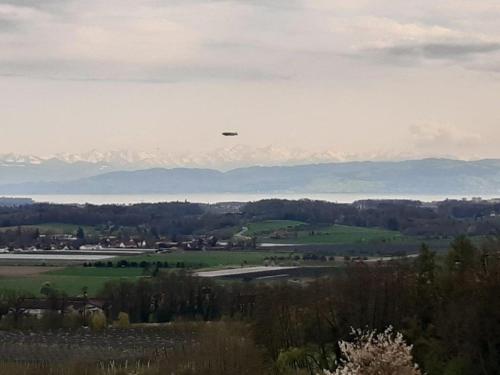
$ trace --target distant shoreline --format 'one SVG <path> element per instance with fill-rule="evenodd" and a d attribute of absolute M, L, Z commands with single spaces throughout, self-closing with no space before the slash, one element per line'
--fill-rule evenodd
<path fill-rule="evenodd" d="M 0 200 L 5 199 L 16 200 L 23 199 L 29 202 L 36 203 L 81 204 L 89 203 L 98 205 L 103 204 L 124 204 L 153 203 L 179 201 L 187 201 L 193 203 L 213 204 L 217 203 L 236 202 L 245 202 L 257 201 L 265 199 L 288 199 L 292 200 L 307 199 L 341 203 L 352 203 L 359 200 L 366 200 L 370 199 L 377 200 L 387 199 L 408 200 L 414 200 L 424 202 L 428 202 L 443 201 L 447 199 L 460 200 L 465 199 L 469 200 L 480 196 L 476 195 L 455 195 L 401 194 L 356 194 L 342 193 L 320 194 L 240 194 L 228 193 L 210 194 L 189 193 L 185 194 L 46 194 L 42 195 L 32 194 L 28 194 L 21 196 L 14 195 L 0 198 Z M 479 197 L 486 200 L 500 198 L 498 195 L 484 195 Z"/>

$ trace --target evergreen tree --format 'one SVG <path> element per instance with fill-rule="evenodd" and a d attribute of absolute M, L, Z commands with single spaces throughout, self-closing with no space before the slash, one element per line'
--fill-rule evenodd
<path fill-rule="evenodd" d="M 76 232 L 76 237 L 81 240 L 85 238 L 85 233 L 82 227 L 79 227 Z"/>

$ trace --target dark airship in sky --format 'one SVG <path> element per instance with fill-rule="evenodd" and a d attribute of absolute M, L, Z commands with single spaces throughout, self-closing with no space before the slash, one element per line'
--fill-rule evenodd
<path fill-rule="evenodd" d="M 223 132 L 222 135 L 225 136 L 229 137 L 232 136 L 238 136 L 238 133 L 236 132 Z"/>

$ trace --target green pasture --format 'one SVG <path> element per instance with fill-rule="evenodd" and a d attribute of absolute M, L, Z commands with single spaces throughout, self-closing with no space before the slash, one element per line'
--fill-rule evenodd
<path fill-rule="evenodd" d="M 56 223 L 42 223 L 44 224 L 26 225 L 20 226 L 21 229 L 33 229 L 34 231 L 37 227 L 41 234 L 75 234 L 79 227 L 80 227 L 84 230 L 85 234 L 95 234 L 96 232 L 95 228 L 91 226 L 77 225 L 72 224 Z M 19 227 L 17 226 L 8 226 L 4 227 L 0 227 L 0 231 L 15 230 Z"/>
<path fill-rule="evenodd" d="M 375 228 L 367 228 L 338 225 L 332 225 L 334 226 L 310 228 L 297 231 L 297 237 L 292 239 L 294 243 L 305 244 L 356 244 L 361 243 L 386 242 L 401 242 L 409 239 L 398 232 Z"/>
<path fill-rule="evenodd" d="M 243 234 L 250 236 L 268 234 L 278 230 L 287 230 L 297 228 L 308 224 L 300 221 L 284 220 L 268 220 L 266 221 L 249 223 L 247 226 L 248 230 Z"/>
<path fill-rule="evenodd" d="M 135 262 L 139 263 L 143 261 L 150 262 L 168 262 L 170 267 L 175 267 L 177 263 L 183 263 L 184 267 L 189 268 L 208 268 L 232 266 L 251 265 L 262 265 L 265 259 L 271 257 L 280 257 L 289 258 L 292 252 L 250 251 L 188 251 L 184 252 L 177 252 L 162 254 L 148 254 L 116 258 L 114 260 L 115 263 L 120 260 L 126 260 L 129 262 Z"/>
<path fill-rule="evenodd" d="M 378 228 L 369 228 L 339 225 L 330 225 L 326 226 L 312 225 L 298 221 L 278 220 L 267 221 L 252 223 L 248 224 L 248 231 L 244 234 L 257 236 L 260 242 L 292 243 L 297 244 L 358 244 L 380 242 L 401 242 L 415 240 L 414 238 L 408 237 L 403 235 L 399 232 Z M 276 238 L 277 232 L 283 238 Z"/>
<path fill-rule="evenodd" d="M 36 296 L 40 295 L 40 288 L 46 282 L 50 282 L 53 287 L 66 293 L 71 296 L 80 295 L 84 287 L 88 287 L 88 294 L 94 297 L 106 282 L 123 278 L 137 278 L 143 276 L 143 270 L 139 268 L 100 268 L 76 266 L 72 266 L 59 270 L 31 276 L 26 276 L 6 277 L 0 278 L 0 289 L 7 289 L 27 292 Z"/>

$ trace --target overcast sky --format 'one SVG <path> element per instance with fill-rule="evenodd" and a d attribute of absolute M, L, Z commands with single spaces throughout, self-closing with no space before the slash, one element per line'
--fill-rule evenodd
<path fill-rule="evenodd" d="M 306 153 L 327 152 L 333 157 L 359 159 L 394 159 L 408 157 L 452 155 L 461 158 L 500 157 L 500 6 L 499 0 L 444 1 L 430 0 L 407 1 L 397 0 L 257 0 L 245 1 L 191 0 L 12 0 L 0 1 L 0 152 L 45 155 L 63 152 L 79 153 L 94 149 L 207 154 L 212 150 L 242 145 L 248 149 L 260 149 L 273 145 L 275 149 Z M 223 138 L 220 131 L 237 130 L 241 135 L 236 138 Z"/>

